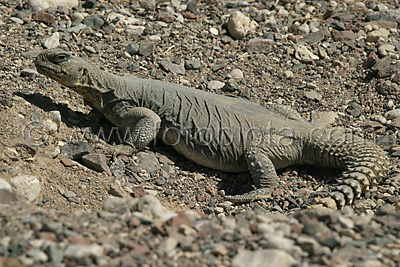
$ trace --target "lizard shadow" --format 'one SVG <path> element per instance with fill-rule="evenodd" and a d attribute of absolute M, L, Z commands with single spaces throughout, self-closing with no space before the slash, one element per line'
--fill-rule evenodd
<path fill-rule="evenodd" d="M 194 162 L 187 159 L 174 150 L 172 147 L 164 144 L 152 144 L 148 146 L 152 150 L 164 155 L 174 162 L 174 165 L 183 171 L 189 172 L 189 177 L 196 173 L 204 175 L 204 181 L 197 181 L 196 185 L 192 194 L 197 195 L 206 196 L 208 201 L 215 202 L 215 198 L 223 198 L 217 194 L 210 192 L 214 186 L 208 186 L 210 183 L 216 185 L 216 191 L 223 190 L 226 195 L 241 195 L 247 193 L 256 188 L 251 177 L 249 172 L 235 173 L 231 173 L 212 169 L 199 165 Z M 334 169 L 322 169 L 317 167 L 306 165 L 294 165 L 287 168 L 276 170 L 280 180 L 277 187 L 284 194 L 279 198 L 282 200 L 292 196 L 292 200 L 298 197 L 304 200 L 317 195 L 325 196 L 326 192 L 324 188 L 321 192 L 319 188 L 328 185 L 334 184 L 336 179 L 341 172 Z M 303 188 L 311 195 L 302 195 L 303 193 L 297 196 L 295 192 Z M 277 192 L 278 195 L 282 193 Z"/>
<path fill-rule="evenodd" d="M 15 94 L 23 98 L 28 102 L 36 106 L 46 112 L 55 111 L 59 111 L 61 115 L 61 121 L 64 122 L 67 127 L 72 128 L 85 128 L 89 127 L 91 133 L 98 133 L 101 128 L 105 129 L 104 132 L 112 132 L 112 129 L 116 127 L 109 122 L 108 122 L 101 113 L 94 109 L 93 109 L 87 114 L 79 111 L 75 111 L 70 108 L 65 104 L 61 103 L 55 103 L 51 98 L 46 96 L 39 93 L 28 94 L 20 92 Z"/>
<path fill-rule="evenodd" d="M 91 123 L 84 118 L 88 115 L 78 111 L 74 111 L 69 108 L 66 104 L 55 103 L 51 98 L 39 93 L 27 94 L 21 92 L 17 92 L 16 95 L 24 99 L 31 104 L 36 106 L 46 112 L 57 110 L 61 113 L 61 120 L 69 127 L 79 126 L 83 127 L 87 126 Z M 77 121 L 79 124 L 81 125 L 77 125 Z"/>
<path fill-rule="evenodd" d="M 149 144 L 149 148 L 167 157 L 175 163 L 173 164 L 183 171 L 189 172 L 189 175 L 197 173 L 204 175 L 205 179 L 204 183 L 208 184 L 215 183 L 217 191 L 223 190 L 226 195 L 241 195 L 255 189 L 254 184 L 249 172 L 232 173 L 211 169 L 198 164 L 186 158 L 175 151 L 172 147 L 159 142 L 155 146 L 154 143 Z M 307 188 L 315 191 L 320 187 L 326 184 L 332 184 L 337 176 L 341 173 L 337 170 L 328 170 L 306 165 L 301 166 L 291 166 L 276 171 L 280 179 L 280 184 L 277 186 L 285 191 L 290 190 L 295 190 L 296 191 L 301 188 Z M 200 188 L 198 194 L 203 195 L 207 195 L 208 191 L 203 188 Z M 202 184 L 198 183 L 199 188 Z M 307 187 L 311 184 L 311 188 Z"/>

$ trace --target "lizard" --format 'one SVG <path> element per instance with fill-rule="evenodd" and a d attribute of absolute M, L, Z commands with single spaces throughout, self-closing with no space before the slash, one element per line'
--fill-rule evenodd
<path fill-rule="evenodd" d="M 379 146 L 352 133 L 341 130 L 316 127 L 310 122 L 301 117 L 299 113 L 287 105 L 272 104 L 265 106 L 242 98 L 220 95 L 181 85 L 155 80 L 138 78 L 132 75 L 122 76 L 107 72 L 81 58 L 59 48 L 44 50 L 34 60 L 37 71 L 80 94 L 98 110 L 112 123 L 123 130 L 129 130 L 130 135 L 115 149 L 123 154 L 131 155 L 142 149 L 154 139 L 159 140 L 173 147 L 176 151 L 195 163 L 210 168 L 231 173 L 250 172 L 255 188 L 248 192 L 237 195 L 226 195 L 225 199 L 234 202 L 249 202 L 270 198 L 279 180 L 276 170 L 293 165 L 310 165 L 341 170 L 341 174 L 330 188 L 327 197 L 319 198 L 318 203 L 335 208 L 341 208 L 352 203 L 387 174 L 389 169 L 389 160 L 386 154 Z"/>

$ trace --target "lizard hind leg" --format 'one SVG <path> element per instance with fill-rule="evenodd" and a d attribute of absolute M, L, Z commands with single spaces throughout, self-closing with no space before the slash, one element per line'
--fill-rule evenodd
<path fill-rule="evenodd" d="M 278 178 L 276 173 L 275 168 L 272 162 L 266 154 L 260 148 L 254 147 L 250 147 L 247 151 L 245 157 L 254 183 L 257 188 L 247 193 L 240 195 L 229 196 L 225 196 L 225 199 L 237 203 L 241 203 L 254 201 L 259 200 L 268 199 L 271 197 L 271 193 L 275 188 L 277 184 Z"/>

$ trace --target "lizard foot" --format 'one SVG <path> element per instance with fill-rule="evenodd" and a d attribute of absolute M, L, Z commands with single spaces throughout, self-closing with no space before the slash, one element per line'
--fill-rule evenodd
<path fill-rule="evenodd" d="M 122 145 L 118 145 L 114 146 L 112 150 L 113 154 L 113 160 L 114 160 L 119 156 L 117 155 L 121 155 L 132 156 L 136 151 L 137 150 L 133 147 L 129 145 L 125 145 L 121 144 Z"/>
<path fill-rule="evenodd" d="M 272 189 L 268 188 L 258 188 L 247 193 L 240 195 L 229 196 L 225 196 L 224 199 L 235 203 L 243 203 L 267 199 L 271 198 L 271 195 Z"/>
<path fill-rule="evenodd" d="M 91 144 L 91 148 L 94 150 L 95 149 L 101 149 L 106 151 L 106 153 L 109 153 L 113 155 L 112 157 L 113 161 L 120 155 L 132 156 L 136 151 L 136 149 L 130 145 L 121 144 L 119 145 L 111 145 L 101 140 L 95 143 Z"/>

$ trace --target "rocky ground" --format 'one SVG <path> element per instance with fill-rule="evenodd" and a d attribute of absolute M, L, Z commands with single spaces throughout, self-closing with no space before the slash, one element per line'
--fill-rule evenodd
<path fill-rule="evenodd" d="M 103 1 L 29 1 L 12 1 L 0 1 L 0 111 L 0 230 L 0 266 L 59 266 L 92 265 L 115 266 L 360 266 L 399 266 L 400 258 L 399 168 L 400 84 L 399 40 L 400 6 L 397 1 L 213 1 L 127 1 L 123 0 Z M 375 142 L 389 153 L 392 167 L 388 176 L 350 207 L 337 211 L 325 208 L 309 209 L 315 196 L 324 196 L 337 173 L 308 167 L 290 167 L 279 172 L 280 183 L 271 200 L 238 205 L 223 200 L 222 194 L 238 194 L 252 190 L 249 174 L 231 174 L 208 169 L 187 160 L 163 144 L 153 144 L 133 157 L 120 156 L 114 163 L 109 153 L 94 146 L 98 139 L 114 144 L 119 142 L 119 132 L 77 94 L 36 72 L 32 61 L 42 48 L 62 47 L 111 72 L 178 83 L 215 93 L 245 98 L 261 104 L 276 103 L 292 106 L 306 119 L 315 118 L 315 124 L 344 127 Z M 50 7 L 53 2 L 60 2 L 64 6 Z"/>

